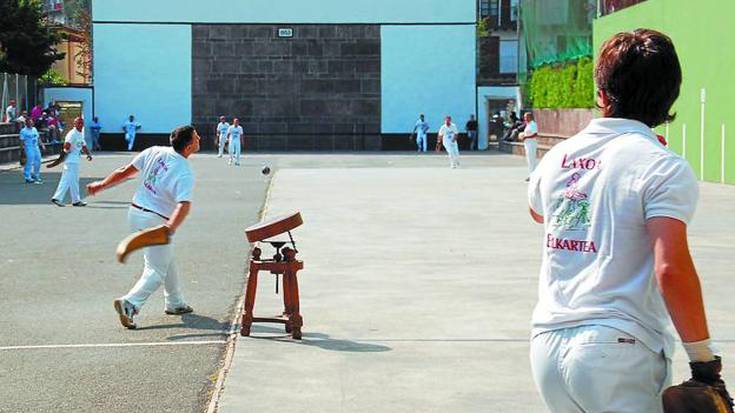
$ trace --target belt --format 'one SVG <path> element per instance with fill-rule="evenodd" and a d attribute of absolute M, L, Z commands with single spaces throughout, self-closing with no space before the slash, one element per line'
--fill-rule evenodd
<path fill-rule="evenodd" d="M 131 206 L 144 212 L 147 212 L 152 213 L 166 220 L 169 220 L 169 217 L 167 217 L 161 214 L 154 211 L 140 206 L 135 204 L 136 203 L 131 203 Z"/>

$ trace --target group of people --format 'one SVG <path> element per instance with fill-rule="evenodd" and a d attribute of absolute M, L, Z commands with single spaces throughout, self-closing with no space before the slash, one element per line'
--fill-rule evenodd
<path fill-rule="evenodd" d="M 441 152 L 442 148 L 446 149 L 449 159 L 451 169 L 459 167 L 459 144 L 458 146 L 459 131 L 451 116 L 446 116 L 437 134 L 437 140 L 435 150 L 437 152 Z M 409 138 L 416 143 L 418 152 L 427 152 L 428 143 L 427 143 L 430 127 L 425 118 L 425 114 L 420 114 L 418 119 L 415 124 Z M 478 125 L 474 115 L 470 115 L 469 119 L 465 126 L 465 130 L 470 143 L 470 150 L 477 150 Z"/>
<path fill-rule="evenodd" d="M 228 161 L 228 165 L 240 166 L 240 162 L 241 150 L 244 145 L 245 136 L 243 127 L 240 123 L 238 118 L 233 118 L 232 125 L 228 123 L 225 116 L 220 116 L 215 132 L 215 145 L 218 149 L 218 158 L 222 158 L 226 147 L 229 155 Z"/>

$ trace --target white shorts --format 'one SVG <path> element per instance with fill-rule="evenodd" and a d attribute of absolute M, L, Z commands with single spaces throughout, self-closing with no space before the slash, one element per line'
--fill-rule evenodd
<path fill-rule="evenodd" d="M 662 413 L 661 393 L 671 382 L 670 360 L 666 359 L 663 354 L 656 354 L 633 337 L 619 330 L 604 326 L 592 325 L 545 332 L 534 337 L 531 342 L 531 362 L 535 383 L 548 409 L 554 413 L 591 413 L 595 412 L 626 413 Z"/>

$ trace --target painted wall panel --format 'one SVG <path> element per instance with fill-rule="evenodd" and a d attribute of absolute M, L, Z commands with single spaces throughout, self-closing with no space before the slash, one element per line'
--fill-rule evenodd
<path fill-rule="evenodd" d="M 133 113 L 142 125 L 140 133 L 168 133 L 175 127 L 191 122 L 191 63 L 191 25 L 94 24 L 94 67 L 95 113 L 103 124 L 103 133 L 121 133 L 121 124 Z"/>
<path fill-rule="evenodd" d="M 643 27 L 659 30 L 670 36 L 674 42 L 682 66 L 683 80 L 680 96 L 672 109 L 677 115 L 676 120 L 667 127 L 658 127 L 658 133 L 667 134 L 671 149 L 680 155 L 685 154 L 696 174 L 706 181 L 719 182 L 723 180 L 728 183 L 735 183 L 735 113 L 732 109 L 731 98 L 735 93 L 735 84 L 731 80 L 732 69 L 735 65 L 735 50 L 721 45 L 735 42 L 735 32 L 731 28 L 730 16 L 735 12 L 735 2 L 692 2 L 685 0 L 649 0 L 596 20 L 594 24 L 594 42 L 596 51 L 605 39 L 618 32 Z M 702 119 L 701 89 L 706 90 L 704 114 Z M 725 152 L 722 151 L 722 130 L 725 124 Z M 684 128 L 686 128 L 686 150 L 684 146 Z"/>
<path fill-rule="evenodd" d="M 381 84 L 382 94 L 382 133 L 409 133 L 414 125 L 419 113 L 424 113 L 431 127 L 431 132 L 436 132 L 447 114 L 452 115 L 457 126 L 463 129 L 470 114 L 475 114 L 476 91 L 475 84 L 475 27 L 466 25 L 433 26 L 383 26 L 381 32 L 382 64 Z"/>
<path fill-rule="evenodd" d="M 52 100 L 57 101 L 64 101 L 81 102 L 83 109 L 83 115 L 86 124 L 92 121 L 93 113 L 93 90 L 90 88 L 66 87 L 43 88 L 44 104 L 45 108 Z M 89 148 L 92 148 L 91 135 L 89 129 L 85 127 L 85 139 Z M 64 136 L 74 125 L 65 125 Z"/>
<path fill-rule="evenodd" d="M 476 6 L 474 0 L 373 0 L 369 1 L 329 0 L 279 0 L 275 2 L 268 0 L 210 0 L 205 2 L 197 0 L 93 0 L 93 16 L 95 21 L 154 22 L 238 23 L 428 23 L 457 22 L 474 23 Z"/>

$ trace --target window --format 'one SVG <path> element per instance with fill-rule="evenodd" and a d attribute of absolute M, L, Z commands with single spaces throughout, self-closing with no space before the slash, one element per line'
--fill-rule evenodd
<path fill-rule="evenodd" d="M 480 16 L 484 18 L 488 16 L 489 14 L 489 0 L 480 0 Z"/>
<path fill-rule="evenodd" d="M 499 72 L 502 74 L 510 74 L 517 73 L 518 69 L 518 40 L 500 40 L 500 53 Z"/>
<path fill-rule="evenodd" d="M 510 0 L 510 18 L 511 22 L 515 22 L 518 20 L 519 14 L 519 0 Z"/>

